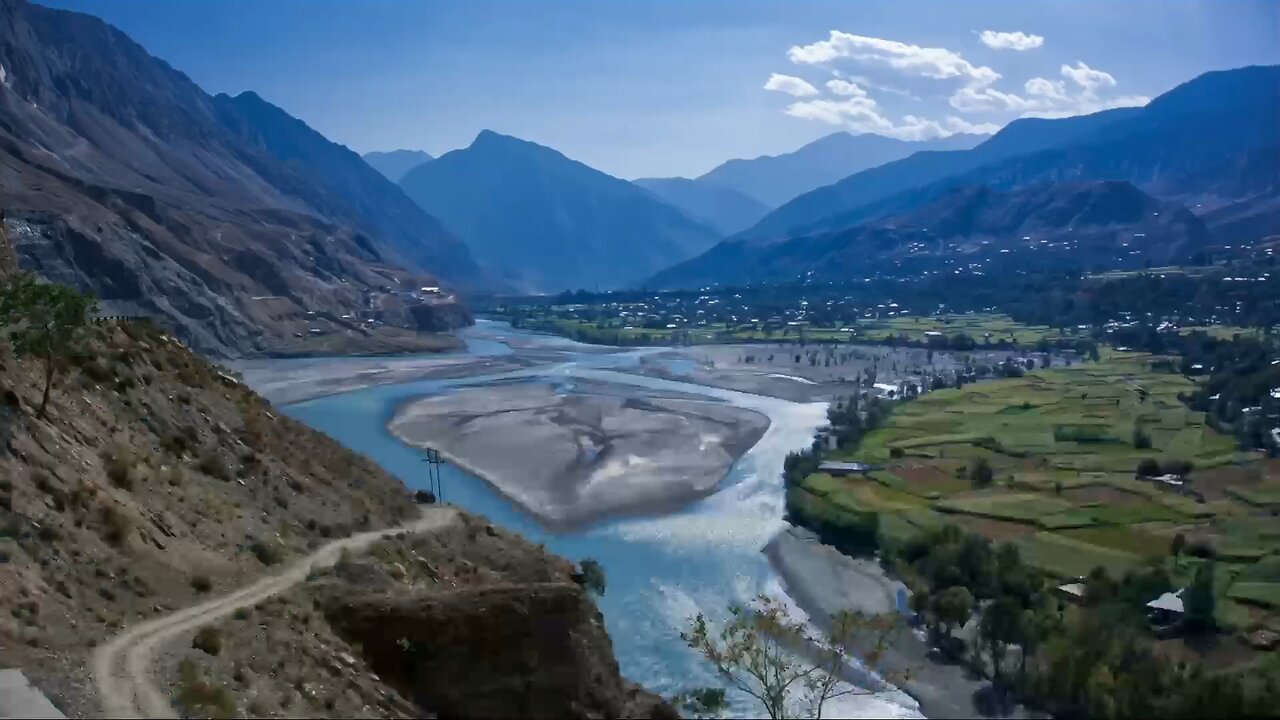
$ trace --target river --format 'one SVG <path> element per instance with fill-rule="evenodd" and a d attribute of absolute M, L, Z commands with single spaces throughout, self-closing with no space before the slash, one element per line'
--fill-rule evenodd
<path fill-rule="evenodd" d="M 763 437 L 735 465 L 715 493 L 676 512 L 658 516 L 609 520 L 569 533 L 553 534 L 478 478 L 447 464 L 441 470 L 443 498 L 571 559 L 596 558 L 606 570 L 607 592 L 598 600 L 622 670 L 625 676 L 667 696 L 688 688 L 719 684 L 704 662 L 683 644 L 678 635 L 695 613 L 720 614 L 730 602 L 744 602 L 762 592 L 784 597 L 783 585 L 760 550 L 783 525 L 782 463 L 787 452 L 807 446 L 816 428 L 825 423 L 825 403 L 801 403 L 628 373 L 650 349 L 606 351 L 560 338 L 537 335 L 484 321 L 462 333 L 470 356 L 499 356 L 531 348 L 556 351 L 557 360 L 523 370 L 451 380 L 431 380 L 376 386 L 286 405 L 285 412 L 373 459 L 412 488 L 426 487 L 425 454 L 396 440 L 385 428 L 396 408 L 408 400 L 460 387 L 516 378 L 539 378 L 571 384 L 575 378 L 589 378 L 650 388 L 700 393 L 766 414 L 772 422 Z M 914 702 L 903 694 L 888 697 L 845 697 L 829 716 L 920 717 Z M 760 712 L 743 697 L 731 698 L 734 714 L 748 716 Z M 683 372 L 676 363 L 668 371 Z"/>

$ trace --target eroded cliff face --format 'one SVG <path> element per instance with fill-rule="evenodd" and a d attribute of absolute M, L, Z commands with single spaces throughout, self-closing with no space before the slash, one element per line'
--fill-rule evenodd
<path fill-rule="evenodd" d="M 372 562 L 346 562 L 313 587 L 321 612 L 339 635 L 358 646 L 372 669 L 386 682 L 424 709 L 443 717 L 673 717 L 676 713 L 660 698 L 621 677 L 601 615 L 588 592 L 575 581 L 573 565 L 470 516 L 448 531 L 425 536 L 397 538 L 374 549 Z"/>

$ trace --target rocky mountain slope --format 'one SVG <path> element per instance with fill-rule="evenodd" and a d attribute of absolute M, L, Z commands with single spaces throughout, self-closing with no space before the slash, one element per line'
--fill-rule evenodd
<path fill-rule="evenodd" d="M 983 185 L 1004 190 L 1046 182 L 1086 180 L 1125 180 L 1158 197 L 1208 209 L 1275 193 L 1275 160 L 1280 141 L 1280 66 L 1265 66 L 1206 73 L 1154 99 L 1146 107 L 1111 110 L 1087 116 L 1049 120 L 1018 120 L 972 151 L 920 154 L 853 175 L 833 185 L 803 195 L 775 210 L 739 237 L 745 239 L 768 240 L 841 229 L 869 219 L 916 208 L 957 187 Z M 1249 158 L 1264 156 L 1268 162 L 1251 162 Z"/>
<path fill-rule="evenodd" d="M 769 206 L 736 190 L 719 186 L 706 181 L 683 178 L 640 178 L 631 182 L 649 191 L 665 202 L 677 208 L 693 219 L 706 225 L 722 235 L 730 235 L 753 225 L 770 210 Z"/>
<path fill-rule="evenodd" d="M 660 269 L 704 251 L 718 239 L 718 233 L 688 217 L 641 188 L 570 159 L 551 148 L 484 130 L 469 147 L 451 152 L 410 171 L 399 183 L 408 195 L 464 239 L 480 261 L 514 285 L 526 291 L 556 291 L 568 289 L 612 289 L 640 281 Z"/>
<path fill-rule="evenodd" d="M 103 22 L 86 15 L 49 9 L 20 0 L 0 0 L 0 205 L 25 264 L 50 277 L 96 293 L 109 313 L 153 315 L 173 327 L 179 336 L 201 350 L 223 354 L 270 353 L 310 311 L 338 317 L 358 311 L 372 288 L 418 287 L 434 275 L 459 284 L 479 282 L 480 272 L 463 245 L 354 153 L 333 143 L 254 95 L 210 97 L 188 79 Z"/>
<path fill-rule="evenodd" d="M 982 136 L 959 134 L 946 138 L 915 142 L 904 141 L 871 134 L 854 135 L 842 131 L 825 136 L 789 153 L 745 159 L 729 160 L 701 176 L 697 180 L 736 190 L 774 209 L 805 193 L 838 181 L 860 171 L 904 158 L 918 152 L 964 150 L 973 147 L 983 140 Z"/>
<path fill-rule="evenodd" d="M 291 419 L 167 335 L 145 324 L 109 322 L 96 326 L 88 345 L 68 359 L 69 371 L 54 389 L 47 418 L 37 418 L 43 368 L 0 351 L 0 591 L 0 667 L 19 667 L 71 717 L 100 713 L 84 664 L 93 649 L 128 626 L 228 592 L 329 541 L 363 529 L 396 526 L 418 513 L 404 486 L 369 461 Z M 439 537 L 390 539 L 368 559 L 348 556 L 334 571 L 167 647 L 156 667 L 163 688 L 186 716 L 391 716 L 521 714 L 596 717 L 642 716 L 665 708 L 657 698 L 622 680 L 595 606 L 574 579 L 572 565 L 465 514 L 460 525 Z M 444 687 L 423 672 L 448 657 L 448 677 L 466 677 L 465 687 Z M 402 647 L 385 632 L 391 622 L 412 640 Z M 405 653 L 428 664 L 399 664 Z"/>
<path fill-rule="evenodd" d="M 922 208 L 843 230 L 766 243 L 729 239 L 701 256 L 655 276 L 647 286 L 663 288 L 794 280 L 845 280 L 877 273 L 909 275 L 957 270 L 983 272 L 998 278 L 1001 273 L 1037 268 L 1091 270 L 1097 267 L 1138 267 L 1168 264 L 1188 258 L 1213 240 L 1202 220 L 1180 205 L 1160 201 L 1123 181 L 1037 184 L 1005 193 L 983 186 L 954 189 Z"/>
<path fill-rule="evenodd" d="M 364 161 L 391 181 L 398 183 L 409 170 L 433 159 L 428 153 L 418 150 L 393 150 L 395 151 L 365 153 L 362 157 Z"/>

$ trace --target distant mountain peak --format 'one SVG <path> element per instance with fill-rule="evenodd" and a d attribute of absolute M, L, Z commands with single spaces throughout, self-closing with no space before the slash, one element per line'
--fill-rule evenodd
<path fill-rule="evenodd" d="M 483 128 L 475 137 L 470 147 L 485 146 L 491 145 L 500 146 L 529 147 L 536 147 L 549 150 L 551 149 L 529 140 Z"/>
<path fill-rule="evenodd" d="M 433 156 L 421 150 L 399 149 L 388 151 L 374 151 L 366 153 L 362 156 L 366 163 L 393 182 L 398 183 L 408 172 L 422 164 L 434 160 Z"/>
<path fill-rule="evenodd" d="M 746 159 L 729 160 L 697 178 L 724 187 L 736 190 L 771 207 L 776 207 L 802 194 L 836 182 L 859 171 L 903 158 L 920 150 L 967 149 L 981 142 L 983 136 L 959 135 L 929 141 L 909 142 L 868 133 L 854 134 L 844 131 L 836 131 L 810 142 L 792 152 Z"/>
<path fill-rule="evenodd" d="M 554 291 L 579 288 L 602 289 L 621 287 L 709 247 L 720 234 L 689 217 L 648 190 L 612 176 L 537 143 L 485 130 L 468 147 L 450 152 L 407 173 L 400 186 L 427 211 L 438 215 L 448 227 L 465 240 L 480 259 L 527 291 Z"/>
<path fill-rule="evenodd" d="M 1205 73 L 1161 95 L 1142 107 L 1117 108 L 1068 118 L 1015 120 L 982 144 L 962 152 L 920 153 L 861 171 L 832 184 L 809 191 L 776 208 L 753 227 L 739 234 L 740 239 L 759 241 L 814 234 L 847 227 L 929 202 L 957 185 L 988 184 L 1001 189 L 1072 179 L 1117 179 L 1133 181 L 1142 191 L 1176 199 L 1203 198 L 1208 202 L 1245 199 L 1269 188 L 1266 176 L 1249 171 L 1248 156 L 1280 144 L 1280 66 L 1253 66 L 1240 69 Z"/>

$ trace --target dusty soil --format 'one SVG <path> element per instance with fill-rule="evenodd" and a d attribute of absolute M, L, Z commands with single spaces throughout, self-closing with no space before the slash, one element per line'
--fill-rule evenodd
<path fill-rule="evenodd" d="M 393 532 L 430 533 L 457 520 L 457 511 L 442 507 L 428 509 L 420 519 L 395 528 L 367 532 L 327 543 L 315 551 L 295 560 L 283 569 L 235 591 L 150 621 L 131 626 L 94 651 L 90 665 L 105 714 L 112 717 L 170 717 L 176 714 L 154 672 L 156 655 L 176 638 L 187 636 L 223 617 L 287 591 L 317 570 L 331 565 L 347 553 L 360 552 Z M 207 645 L 198 632 L 192 645 Z M 179 683 L 179 700 L 190 702 Z"/>

